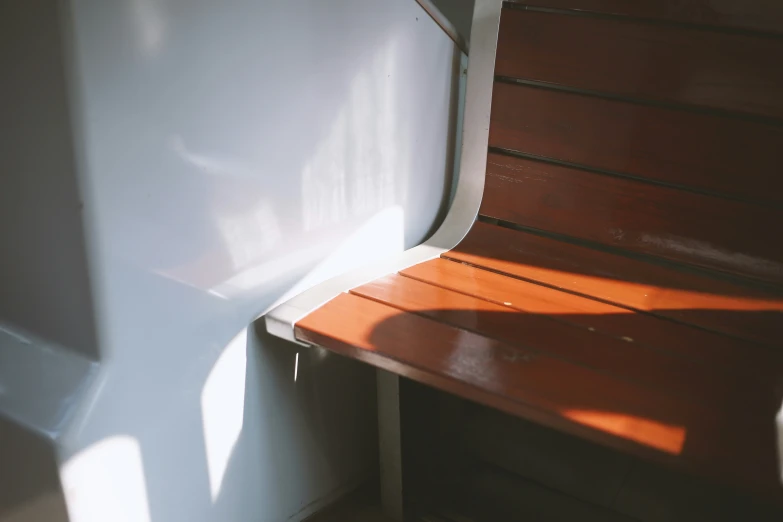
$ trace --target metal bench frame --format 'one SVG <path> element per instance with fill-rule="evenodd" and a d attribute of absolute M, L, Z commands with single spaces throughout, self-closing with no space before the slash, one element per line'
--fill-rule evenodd
<path fill-rule="evenodd" d="M 497 38 L 502 4 L 502 0 L 476 0 L 472 25 L 463 126 L 461 157 L 455 197 L 447 215 L 435 234 L 422 244 L 384 261 L 330 279 L 307 290 L 274 308 L 265 317 L 266 328 L 270 334 L 303 345 L 295 338 L 294 329 L 296 322 L 341 293 L 380 277 L 437 257 L 456 246 L 468 232 L 477 216 L 483 194 L 486 164 Z"/>

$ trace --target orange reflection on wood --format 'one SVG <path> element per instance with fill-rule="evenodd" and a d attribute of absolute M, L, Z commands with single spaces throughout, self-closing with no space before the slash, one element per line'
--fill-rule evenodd
<path fill-rule="evenodd" d="M 759 311 L 783 311 L 783 297 L 768 295 L 752 295 L 749 290 L 747 295 L 723 295 L 696 290 L 672 288 L 564 271 L 516 261 L 514 275 L 523 275 L 527 278 L 561 288 L 587 295 L 605 298 L 645 311 L 684 310 Z M 492 268 L 499 263 L 496 258 L 473 254 L 471 261 L 478 265 Z M 460 257 L 449 252 L 443 257 Z"/>
<path fill-rule="evenodd" d="M 709 330 L 778 347 L 783 334 L 783 296 L 780 292 L 689 272 L 558 241 L 484 223 L 476 223 L 461 244 L 442 257 L 554 288 L 584 295 L 603 301 L 696 325 Z"/>
<path fill-rule="evenodd" d="M 632 415 L 614 412 L 576 409 L 568 409 L 560 411 L 563 416 L 577 423 L 596 429 L 678 456 L 682 451 L 686 437 L 686 431 L 684 427 L 671 425 Z"/>

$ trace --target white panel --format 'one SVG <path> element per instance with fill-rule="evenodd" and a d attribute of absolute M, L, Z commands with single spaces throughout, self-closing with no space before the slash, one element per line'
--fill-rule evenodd
<path fill-rule="evenodd" d="M 272 338 L 252 321 L 282 297 L 306 288 L 358 262 L 417 244 L 433 229 L 449 190 L 459 57 L 455 46 L 413 0 L 338 1 L 71 0 L 63 22 L 68 28 L 73 131 L 101 362 L 100 375 L 59 442 L 71 498 L 84 498 L 93 491 L 121 503 L 143 492 L 145 511 L 152 521 L 299 520 L 362 479 L 375 463 L 377 438 L 373 372 L 367 367 Z M 113 446 L 134 462 L 133 473 L 143 477 L 124 493 L 122 484 L 106 481 L 98 487 L 68 463 L 94 461 L 83 456 Z M 89 506 L 70 511 L 74 522 L 87 522 Z"/>

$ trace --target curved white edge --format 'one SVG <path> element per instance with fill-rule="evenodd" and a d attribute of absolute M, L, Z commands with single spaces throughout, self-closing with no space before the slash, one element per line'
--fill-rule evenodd
<path fill-rule="evenodd" d="M 295 323 L 339 294 L 383 276 L 438 257 L 442 253 L 456 246 L 468 232 L 477 216 L 483 193 L 486 163 L 497 38 L 502 4 L 502 0 L 475 0 L 471 34 L 471 53 L 468 60 L 468 68 L 459 175 L 454 200 L 445 219 L 435 234 L 424 243 L 389 259 L 330 279 L 294 297 L 274 308 L 265 315 L 265 325 L 270 334 L 300 344 L 295 335 Z"/>
<path fill-rule="evenodd" d="M 776 417 L 776 425 L 777 443 L 778 455 L 779 467 L 778 467 L 781 483 L 783 485 L 783 403 Z"/>

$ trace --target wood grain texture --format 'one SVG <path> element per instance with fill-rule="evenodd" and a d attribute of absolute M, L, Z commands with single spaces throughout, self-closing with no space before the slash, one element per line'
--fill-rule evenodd
<path fill-rule="evenodd" d="M 303 319 L 296 326 L 297 338 L 461 396 L 589 439 L 729 480 L 767 492 L 778 490 L 773 427 L 767 418 L 724 404 L 708 410 L 691 403 L 542 354 L 526 350 L 351 294 L 342 294 Z"/>
<path fill-rule="evenodd" d="M 641 314 L 600 301 L 561 291 L 460 263 L 439 259 L 417 265 L 400 272 L 409 277 L 500 304 L 509 303 L 511 307 L 521 312 L 548 315 L 559 321 L 602 332 L 615 337 L 666 351 L 710 365 L 720 365 L 748 375 L 766 375 L 765 379 L 774 380 L 783 368 L 783 354 L 760 346 L 753 349 L 745 342 L 715 333 L 656 318 L 649 314 Z"/>
<path fill-rule="evenodd" d="M 765 230 L 766 224 L 783 223 L 783 209 L 759 206 L 590 172 L 527 159 L 491 153 L 488 158 L 487 176 L 480 214 L 518 224 L 693 265 L 777 283 L 783 283 L 783 242 L 771 241 Z"/>
<path fill-rule="evenodd" d="M 783 159 L 783 127 L 689 112 L 672 110 L 524 86 L 496 82 L 494 89 L 489 144 L 493 146 L 689 188 L 780 205 L 783 201 L 783 176 L 779 175 Z"/>
<path fill-rule="evenodd" d="M 666 394 L 678 396 L 680 400 L 709 405 L 715 403 L 733 403 L 750 408 L 762 407 L 769 411 L 778 405 L 773 396 L 773 382 L 760 382 L 757 375 L 744 375 L 740 372 L 678 356 L 670 352 L 623 340 L 603 332 L 593 331 L 573 323 L 555 319 L 549 315 L 523 312 L 510 306 L 498 304 L 397 274 L 384 277 L 355 289 L 351 293 L 409 312 L 424 315 L 440 322 L 454 326 L 525 349 L 554 356 L 624 380 L 630 380 L 653 391 L 660 390 L 662 383 L 666 383 Z M 757 401 L 766 395 L 770 401 L 764 407 Z M 659 328 L 666 328 L 667 323 L 660 321 Z M 626 311 L 618 310 L 619 315 L 627 315 Z"/>
<path fill-rule="evenodd" d="M 507 9 L 501 18 L 495 75 L 532 80 L 627 97 L 698 106 L 778 118 L 783 116 L 783 39 L 693 30 L 681 27 L 619 20 Z"/>
<path fill-rule="evenodd" d="M 506 274 L 621 305 L 633 309 L 691 324 L 716 332 L 779 348 L 783 337 L 783 296 L 733 283 L 679 271 L 674 269 L 483 223 L 477 223 L 459 246 L 444 255 L 449 258 L 489 268 Z M 507 280 L 508 288 L 517 284 Z"/>
<path fill-rule="evenodd" d="M 713 0 L 510 0 L 509 4 L 529 5 L 548 8 L 572 10 L 583 12 L 644 18 L 654 20 L 722 27 L 737 28 L 767 32 L 783 32 L 783 4 L 774 0 L 754 0 L 717 2 Z"/>

